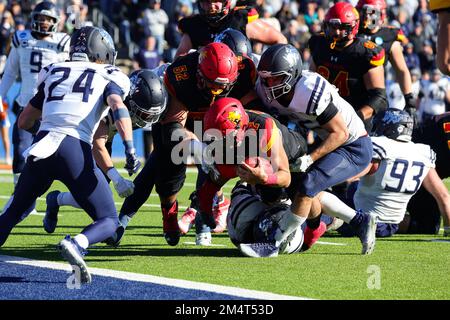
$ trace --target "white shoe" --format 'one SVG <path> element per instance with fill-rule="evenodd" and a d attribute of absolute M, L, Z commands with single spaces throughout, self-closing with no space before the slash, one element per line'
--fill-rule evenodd
<path fill-rule="evenodd" d="M 86 250 L 82 249 L 74 240 L 69 237 L 71 236 L 66 236 L 66 238 L 61 241 L 57 247 L 64 259 L 69 262 L 72 267 L 76 266 L 79 270 L 80 280 L 81 283 L 92 283 L 92 278 L 89 272 L 86 264 L 83 257 L 86 253 Z"/>
<path fill-rule="evenodd" d="M 202 233 L 196 234 L 196 245 L 204 246 L 208 246 L 211 245 L 212 241 L 211 233 L 209 232 L 204 232 Z"/>

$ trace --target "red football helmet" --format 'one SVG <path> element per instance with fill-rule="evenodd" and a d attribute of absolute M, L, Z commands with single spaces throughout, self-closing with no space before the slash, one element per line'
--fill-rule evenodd
<path fill-rule="evenodd" d="M 215 101 L 205 114 L 203 122 L 205 133 L 207 130 L 214 129 L 219 130 L 223 137 L 231 134 L 239 144 L 243 141 L 249 122 L 249 118 L 240 101 L 234 98 L 223 97 Z"/>
<path fill-rule="evenodd" d="M 361 15 L 362 27 L 361 25 L 363 31 L 372 30 L 380 26 L 384 23 L 386 16 L 386 8 L 387 8 L 385 0 L 359 0 L 356 7 Z"/>
<path fill-rule="evenodd" d="M 197 2 L 200 15 L 207 23 L 213 26 L 216 25 L 232 11 L 232 0 L 199 0 Z"/>
<path fill-rule="evenodd" d="M 358 33 L 359 21 L 359 16 L 358 12 L 350 3 L 342 2 L 337 2 L 334 6 L 329 9 L 324 20 L 324 30 L 326 38 L 331 42 L 330 46 L 333 50 L 336 45 L 342 47 L 350 41 L 354 39 Z"/>
<path fill-rule="evenodd" d="M 226 95 L 232 88 L 238 77 L 238 63 L 236 55 L 231 50 L 228 46 L 222 43 L 217 43 L 213 42 L 205 46 L 199 50 L 198 72 L 199 86 L 202 89 L 208 90 L 213 96 Z"/>

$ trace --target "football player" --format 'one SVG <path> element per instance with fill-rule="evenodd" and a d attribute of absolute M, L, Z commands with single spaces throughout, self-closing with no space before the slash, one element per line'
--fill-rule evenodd
<path fill-rule="evenodd" d="M 450 75 L 450 14 L 450 6 L 448 1 L 442 0 L 430 0 L 430 10 L 438 15 L 439 25 L 438 35 L 437 54 L 437 65 L 441 72 L 447 75 Z"/>
<path fill-rule="evenodd" d="M 440 216 L 443 216 L 444 235 L 450 236 L 450 197 L 447 189 L 441 180 L 450 177 L 450 138 L 450 112 L 440 115 L 432 117 L 427 123 L 421 125 L 413 131 L 412 141 L 416 143 L 421 143 L 429 145 L 436 153 L 436 169 L 437 175 L 430 175 L 431 187 L 425 190 L 426 184 L 420 188 L 418 192 L 413 196 L 408 204 L 408 210 L 409 214 L 400 226 L 400 232 L 407 233 L 414 233 L 437 234 L 441 226 Z"/>
<path fill-rule="evenodd" d="M 168 244 L 174 246 L 178 244 L 180 236 L 180 231 L 178 225 L 178 209 L 177 194 L 184 184 L 186 167 L 185 163 L 176 164 L 171 157 L 173 148 L 180 142 L 171 138 L 174 133 L 188 141 L 196 139 L 191 131 L 184 129 L 186 122 L 188 128 L 193 128 L 193 121 L 202 119 L 205 112 L 215 100 L 224 96 L 228 96 L 240 99 L 244 105 L 254 100 L 253 89 L 256 77 L 256 73 L 239 70 L 239 65 L 235 54 L 223 43 L 210 43 L 199 50 L 177 58 L 166 70 L 164 77 L 164 83 L 169 94 L 169 101 L 166 114 L 162 120 L 151 128 L 154 140 L 154 150 L 146 162 L 144 167 L 134 181 L 136 187 L 134 193 L 124 201 L 120 214 L 121 225 L 116 235 L 116 246 L 120 241 L 126 227 L 133 216 L 149 197 L 154 184 L 160 197 L 163 216 L 163 228 L 164 236 Z"/>
<path fill-rule="evenodd" d="M 246 7 L 236 7 L 232 8 L 232 0 L 197 0 L 199 14 L 181 19 L 178 26 L 183 35 L 180 42 L 176 55 L 177 57 L 188 52 L 192 49 L 198 49 L 213 41 L 214 37 L 226 29 L 231 28 L 240 31 L 251 40 L 258 41 L 266 44 L 287 43 L 287 39 L 283 35 L 268 24 L 258 19 L 258 13 L 254 8 Z"/>
<path fill-rule="evenodd" d="M 359 22 L 359 13 L 350 3 L 338 2 L 329 9 L 324 19 L 324 33 L 312 36 L 309 41 L 309 46 L 311 50 L 312 60 L 309 69 L 317 72 L 338 88 L 340 95 L 354 107 L 358 115 L 365 123 L 366 129 L 370 130 L 371 118 L 377 112 L 387 108 L 387 101 L 384 77 L 384 69 L 385 53 L 383 48 L 368 40 L 363 40 L 357 37 Z"/>
<path fill-rule="evenodd" d="M 405 100 L 405 109 L 415 120 L 417 107 L 412 91 L 412 87 L 411 76 L 403 55 L 402 43 L 406 42 L 407 40 L 401 29 L 392 27 L 383 26 L 386 18 L 386 4 L 385 0 L 359 0 L 356 7 L 359 11 L 361 19 L 358 35 L 364 39 L 369 40 L 384 48 L 386 57 L 385 64 L 389 61 L 395 70 L 396 78 L 399 84 Z"/>
<path fill-rule="evenodd" d="M 282 219 L 283 215 L 290 214 L 289 205 L 281 203 L 268 204 L 262 201 L 260 196 L 246 183 L 238 183 L 233 189 L 231 195 L 231 203 L 228 218 L 228 234 L 233 244 L 245 255 L 251 257 L 276 257 L 279 253 L 288 254 L 296 253 L 301 251 L 304 239 L 303 230 L 304 224 L 295 230 L 282 242 L 277 250 L 269 250 L 261 253 L 261 250 L 252 250 L 253 244 L 261 244 L 260 247 L 264 249 L 268 248 L 266 244 L 274 241 L 273 236 L 278 225 L 278 221 Z"/>
<path fill-rule="evenodd" d="M 319 126 L 317 133 L 323 141 L 312 152 L 301 157 L 290 167 L 291 172 L 304 172 L 299 181 L 296 194 L 291 207 L 292 212 L 281 219 L 275 235 L 276 245 L 280 244 L 294 230 L 307 220 L 307 227 L 305 231 L 305 246 L 310 247 L 325 232 L 325 225 L 320 222 L 320 204 L 316 196 L 322 191 L 337 184 L 364 174 L 370 163 L 372 152 L 372 144 L 362 121 L 358 116 L 352 106 L 339 95 L 337 89 L 324 78 L 316 73 L 308 71 L 302 71 L 302 61 L 299 53 L 292 45 L 274 45 L 264 52 L 258 66 L 258 72 L 260 79 L 257 85 L 258 96 L 263 99 L 267 106 L 274 108 L 279 112 L 294 117 L 305 117 L 317 121 Z M 372 252 L 375 241 L 375 222 L 372 217 L 364 213 L 358 213 L 354 218 L 363 247 L 362 254 L 368 254 Z"/>
<path fill-rule="evenodd" d="M 116 54 L 112 38 L 105 30 L 93 27 L 82 27 L 72 35 L 70 45 L 70 61 L 52 64 L 40 70 L 38 81 L 38 92 L 30 101 L 19 117 L 18 124 L 21 129 L 40 128 L 33 143 L 27 151 L 27 161 L 16 186 L 14 198 L 0 219 L 0 245 L 4 244 L 12 229 L 18 222 L 22 213 L 57 180 L 63 182 L 71 192 L 74 198 L 94 221 L 73 238 L 68 236 L 59 243 L 59 249 L 62 255 L 70 264 L 79 268 L 81 283 L 91 283 L 91 276 L 82 255 L 88 247 L 106 239 L 112 235 L 118 226 L 118 220 L 112 193 L 104 176 L 95 164 L 92 154 L 93 135 L 101 120 L 107 113 L 110 107 L 113 111 L 116 126 L 125 146 L 126 162 L 125 168 L 135 173 L 140 165 L 134 149 L 130 115 L 122 99 L 127 95 L 130 88 L 130 82 L 127 76 L 114 66 Z"/>
<path fill-rule="evenodd" d="M 37 4 L 31 14 L 31 26 L 30 30 L 17 31 L 13 34 L 11 50 L 8 56 L 4 72 L 0 86 L 0 99 L 4 98 L 13 83 L 20 74 L 21 80 L 21 86 L 19 95 L 15 101 L 12 109 L 18 118 L 20 113 L 37 91 L 37 85 L 38 75 L 42 68 L 51 63 L 63 62 L 68 59 L 69 45 L 70 36 L 65 33 L 56 32 L 60 18 L 55 5 L 49 1 L 44 1 Z M 31 145 L 33 138 L 32 134 L 19 128 L 18 129 L 17 122 L 13 125 L 13 164 L 14 184 L 16 184 L 25 164 L 25 159 L 22 153 Z M 34 210 L 36 204 L 32 204 L 29 209 L 25 212 L 25 216 Z"/>
<path fill-rule="evenodd" d="M 205 160 L 204 170 L 208 172 L 209 176 L 196 193 L 198 204 L 198 208 L 202 215 L 204 222 L 214 229 L 215 223 L 211 209 L 215 192 L 230 179 L 237 177 L 250 185 L 255 185 L 263 200 L 267 202 L 275 202 L 283 196 L 282 188 L 287 188 L 290 184 L 291 180 L 288 163 L 292 163 L 307 152 L 307 145 L 303 136 L 296 132 L 289 129 L 267 114 L 257 111 L 245 110 L 239 100 L 229 97 L 218 99 L 206 113 L 204 119 L 204 129 L 207 140 L 219 141 L 219 144 L 211 143 L 207 148 L 211 153 L 215 147 L 214 158 Z M 181 220 L 179 224 L 181 232 L 186 233 L 189 228 L 189 223 Z M 247 162 L 253 157 L 257 157 L 256 163 Z M 228 158 L 230 154 L 235 155 L 232 160 Z M 228 150 L 224 154 L 223 150 Z"/>
<path fill-rule="evenodd" d="M 168 97 L 167 92 L 159 76 L 150 70 L 139 70 L 132 73 L 130 76 L 131 87 L 129 95 L 125 98 L 124 103 L 127 107 L 129 111 L 132 123 L 133 129 L 138 128 L 150 127 L 159 121 L 166 109 Z M 94 135 L 93 146 L 93 155 L 97 165 L 113 184 L 119 196 L 125 198 L 131 195 L 134 191 L 134 185 L 132 181 L 123 178 L 114 166 L 111 156 L 111 149 L 114 137 L 118 131 L 115 125 L 113 113 L 110 111 L 106 117 L 102 119 Z M 49 233 L 53 233 L 57 224 L 57 217 L 60 206 L 70 205 L 77 208 L 81 208 L 70 192 L 61 192 L 57 190 L 47 193 L 46 202 L 47 207 L 45 216 L 43 220 L 44 229 Z M 131 176 L 133 171 L 129 171 Z"/>
<path fill-rule="evenodd" d="M 377 114 L 374 118 L 373 130 L 371 139 L 373 144 L 372 166 L 368 174 L 360 178 L 357 188 L 350 202 L 354 203 L 353 207 L 364 212 L 376 217 L 377 224 L 376 237 L 389 237 L 398 231 L 400 223 L 404 218 L 408 202 L 419 189 L 422 184 L 427 188 L 436 174 L 435 163 L 436 154 L 428 145 L 410 142 L 413 131 L 413 120 L 406 111 L 395 109 L 388 109 Z M 349 223 L 356 210 L 349 208 L 333 195 L 325 192 L 320 199 L 324 213 L 335 213 L 340 211 L 345 222 Z M 351 224 L 345 224 L 336 230 L 343 235 L 350 236 L 355 234 Z"/>

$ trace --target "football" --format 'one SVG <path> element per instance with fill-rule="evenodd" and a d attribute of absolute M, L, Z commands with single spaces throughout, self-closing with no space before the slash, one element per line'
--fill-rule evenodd
<path fill-rule="evenodd" d="M 255 168 L 258 164 L 259 162 L 259 166 L 263 167 L 265 173 L 268 174 L 272 174 L 274 171 L 271 163 L 268 159 L 261 157 L 247 157 L 244 162 L 251 167 Z"/>

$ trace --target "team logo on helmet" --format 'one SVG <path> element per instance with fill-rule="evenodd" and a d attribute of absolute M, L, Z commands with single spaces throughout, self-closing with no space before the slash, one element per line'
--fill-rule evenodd
<path fill-rule="evenodd" d="M 236 126 L 240 124 L 241 120 L 241 114 L 239 112 L 235 111 L 232 111 L 228 113 L 228 120 L 229 120 L 237 125 Z"/>

